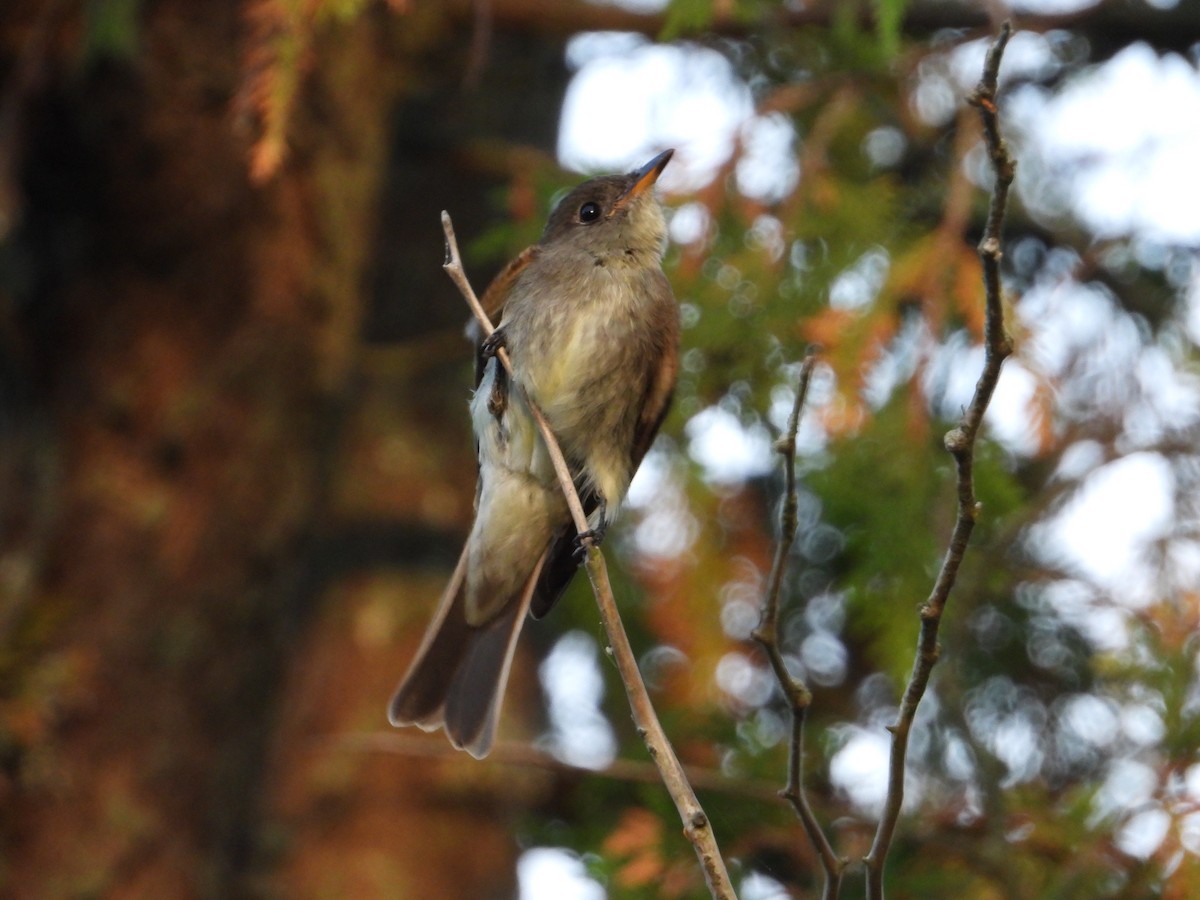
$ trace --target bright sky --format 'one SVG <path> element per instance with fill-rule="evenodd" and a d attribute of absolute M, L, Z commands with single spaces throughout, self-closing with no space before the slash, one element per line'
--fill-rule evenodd
<path fill-rule="evenodd" d="M 1019 139 L 1019 191 L 1028 208 L 1048 216 L 1068 212 L 1100 237 L 1133 235 L 1140 253 L 1163 256 L 1167 245 L 1200 245 L 1200 73 L 1195 62 L 1176 56 L 1161 57 L 1138 45 L 1076 79 L 1052 97 L 1037 88 L 1024 88 L 1009 96 L 1004 112 L 1010 132 Z M 798 177 L 792 127 L 786 119 L 756 117 L 750 92 L 721 54 L 701 47 L 659 46 L 636 34 L 581 34 L 568 44 L 568 63 L 575 71 L 562 112 L 558 152 L 563 165 L 585 172 L 630 170 L 667 146 L 678 149 L 660 184 L 679 212 L 672 233 L 694 230 L 698 211 L 686 205 L 686 196 L 706 184 L 740 138 L 749 152 L 735 174 L 741 191 L 769 200 L 789 192 Z M 1125 591 L 1133 604 L 1146 600 L 1145 553 L 1167 526 L 1172 475 L 1160 457 L 1150 453 L 1134 453 L 1095 470 L 1049 528 L 1061 559 L 1095 584 Z M 1179 378 L 1166 360 L 1134 359 L 1134 344 L 1121 346 L 1108 317 L 1095 318 L 1095 300 L 1062 283 L 1033 290 L 1017 311 L 1031 328 L 1053 326 L 1077 341 L 1092 340 L 1112 354 L 1126 353 L 1149 398 L 1141 434 L 1152 435 L 1157 406 L 1163 419 L 1200 410 L 1200 386 Z M 743 430 L 735 417 L 712 408 L 696 416 L 685 429 L 691 455 L 715 481 L 732 480 L 770 464 L 769 435 Z M 985 44 L 979 41 L 925 67 L 915 101 L 917 113 L 932 123 L 943 121 L 978 78 Z M 880 732 L 858 728 L 844 734 L 830 773 L 855 805 L 867 811 L 878 804 L 884 785 L 865 776 L 884 769 L 888 744 Z M 604 896 L 575 856 L 541 847 L 522 857 L 521 900 Z M 1033 383 L 1028 371 L 1010 364 L 1001 380 L 990 419 L 995 434 L 1017 452 L 1029 446 L 1024 411 Z M 1047 37 L 1017 33 L 1006 55 L 1001 78 L 1043 72 L 1057 64 Z M 545 678 L 552 702 L 574 710 L 576 721 L 611 754 L 611 738 L 597 721 L 600 696 L 595 680 L 583 679 L 580 696 L 556 696 L 552 685 L 563 679 Z M 672 490 L 665 467 L 649 464 L 631 492 L 631 505 L 643 505 L 655 493 Z M 1153 852 L 1159 820 L 1131 824 L 1118 838 L 1127 850 Z M 1190 335 L 1200 340 L 1200 267 L 1190 255 L 1182 271 L 1191 284 Z M 552 653 L 546 666 L 594 665 L 595 645 Z M 1023 6 L 1066 12 L 1092 5 L 1085 0 L 1045 0 Z M 1044 336 L 1036 361 L 1052 369 L 1063 348 Z M 772 886 L 765 880 L 743 886 L 747 896 L 771 896 Z M 570 738 L 559 728 L 556 751 L 573 760 Z M 964 403 L 979 362 L 956 362 L 972 370 L 961 386 Z M 661 9 L 660 0 L 628 0 L 622 5 Z M 1087 472 L 1088 448 L 1083 445 L 1071 458 Z M 1120 620 L 1097 617 L 1094 624 L 1112 629 Z"/>

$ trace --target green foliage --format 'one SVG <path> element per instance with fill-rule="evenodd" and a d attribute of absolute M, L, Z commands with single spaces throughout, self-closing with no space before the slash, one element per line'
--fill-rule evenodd
<path fill-rule="evenodd" d="M 889 673 L 899 687 L 910 669 L 918 622 L 916 612 L 929 594 L 953 525 L 954 494 L 953 465 L 939 438 L 946 428 L 931 428 L 923 421 L 914 422 L 906 396 L 898 394 L 874 416 L 862 432 L 835 442 L 828 450 L 829 464 L 806 475 L 805 484 L 821 501 L 822 521 L 836 529 L 844 538 L 844 550 L 832 564 L 833 589 L 845 591 L 850 611 L 849 630 L 852 637 L 866 646 L 871 666 Z M 981 453 L 976 466 L 976 489 L 988 522 L 995 522 L 1019 509 L 1023 496 L 1011 473 L 1003 467 L 996 453 Z M 954 616 L 967 613 L 956 606 Z M 972 553 L 987 552 L 974 547 Z"/>
<path fill-rule="evenodd" d="M 839 55 L 857 69 L 883 71 L 900 52 L 900 28 L 906 3 L 902 0 L 872 0 L 869 6 L 873 9 L 874 33 L 863 27 L 865 4 L 853 3 L 838 3 L 833 8 L 831 28 L 829 34 Z"/>
<path fill-rule="evenodd" d="M 369 0 L 322 0 L 319 6 L 317 15 L 321 18 L 327 17 L 332 20 L 342 22 L 347 22 L 358 16 L 369 4 Z"/>
<path fill-rule="evenodd" d="M 465 259 L 470 266 L 499 268 L 527 247 L 538 242 L 547 216 L 564 193 L 578 181 L 577 177 L 559 170 L 539 170 L 531 174 L 531 186 L 535 201 L 526 215 L 511 215 L 510 189 L 498 188 L 488 196 L 488 203 L 496 212 L 491 225 L 467 243 L 464 249 Z M 476 290 L 482 290 L 486 285 L 478 285 Z"/>
<path fill-rule="evenodd" d="M 712 0 L 671 0 L 666 9 L 665 21 L 659 36 L 659 41 L 668 42 L 683 36 L 701 31 L 708 26 L 712 18 Z"/>
<path fill-rule="evenodd" d="M 119 60 L 131 60 L 136 56 L 139 46 L 141 0 L 88 0 L 85 39 L 85 54 L 89 59 L 104 58 Z"/>
<path fill-rule="evenodd" d="M 880 45 L 881 52 L 886 59 L 891 59 L 898 55 L 901 41 L 901 26 L 907 5 L 906 0 L 874 0 L 876 31 Z"/>

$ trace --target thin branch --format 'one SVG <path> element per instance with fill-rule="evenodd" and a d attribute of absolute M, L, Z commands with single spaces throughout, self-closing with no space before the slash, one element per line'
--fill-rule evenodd
<path fill-rule="evenodd" d="M 661 776 L 653 764 L 639 760 L 616 758 L 602 768 L 579 766 L 565 761 L 526 742 L 501 740 L 494 743 L 488 755 L 488 764 L 542 770 L 566 777 L 603 779 L 649 785 L 661 783 Z M 445 741 L 409 732 L 380 731 L 334 735 L 314 740 L 313 750 L 321 753 L 344 752 L 368 752 L 410 756 L 429 760 L 462 761 L 462 754 Z M 763 801 L 776 797 L 778 792 L 764 779 L 733 778 L 718 769 L 709 767 L 686 766 L 685 771 L 690 782 L 697 790 Z"/>
<path fill-rule="evenodd" d="M 609 580 L 603 555 L 590 537 L 583 537 L 583 543 L 588 549 L 586 566 L 612 653 L 629 700 L 634 722 L 683 822 L 685 835 L 692 844 L 700 862 L 711 896 L 720 900 L 737 900 L 711 826 L 657 717 L 620 618 Z M 577 531 L 583 536 L 588 532 L 588 524 L 569 469 L 550 426 L 529 397 L 525 395 L 525 401 L 537 423 L 565 496 Z M 444 268 L 461 292 L 486 335 L 490 335 L 494 328 L 470 285 L 463 269 L 450 215 L 443 210 L 442 220 L 447 252 Z M 496 355 L 510 376 L 514 374 L 507 352 L 502 347 Z M 520 389 L 520 383 L 512 377 L 512 384 Z"/>
<path fill-rule="evenodd" d="M 892 741 L 885 806 L 870 850 L 865 859 L 869 900 L 884 898 L 883 873 L 902 806 L 908 741 L 917 710 L 939 655 L 938 635 L 942 614 L 954 584 L 980 509 L 974 494 L 973 471 L 975 443 L 982 420 L 995 388 L 1005 359 L 1013 348 L 1004 328 L 999 262 L 1001 255 L 1000 235 L 1015 164 L 999 134 L 996 100 L 998 71 L 1012 29 L 1006 21 L 986 57 L 981 80 L 968 101 L 980 109 L 988 151 L 995 175 L 986 227 L 978 249 L 982 261 L 986 309 L 984 366 L 970 404 L 959 424 L 946 435 L 944 444 L 955 460 L 957 484 L 957 515 L 949 546 L 933 588 L 920 613 L 921 624 L 916 656 L 895 724 L 891 727 Z"/>
<path fill-rule="evenodd" d="M 784 435 L 778 441 L 775 448 L 783 458 L 785 481 L 784 499 L 780 517 L 780 535 L 763 601 L 760 622 L 751 635 L 763 647 L 790 710 L 792 729 L 789 750 L 787 783 L 780 795 L 793 806 L 820 861 L 824 875 L 823 897 L 832 900 L 839 895 L 845 860 L 837 856 L 808 802 L 804 785 L 804 729 L 806 714 L 813 697 L 805 683 L 788 670 L 779 645 L 780 595 L 788 556 L 798 529 L 798 500 L 795 476 L 796 440 L 800 416 L 806 399 L 815 357 L 809 353 L 801 365 L 794 403 Z"/>

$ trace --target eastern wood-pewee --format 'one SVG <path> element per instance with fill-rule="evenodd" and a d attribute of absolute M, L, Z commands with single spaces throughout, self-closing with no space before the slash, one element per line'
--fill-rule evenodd
<path fill-rule="evenodd" d="M 470 406 L 479 462 L 475 520 L 463 552 L 415 658 L 390 703 L 389 718 L 394 725 L 415 724 L 429 731 L 443 725 L 452 744 L 480 758 L 490 750 L 517 637 L 527 612 L 540 618 L 556 603 L 577 568 L 579 539 L 525 395 L 544 413 L 569 463 L 595 535 L 603 534 L 667 412 L 678 370 L 679 311 L 661 266 L 666 236 L 665 221 L 652 187 L 673 153 L 669 149 L 633 173 L 591 179 L 575 188 L 554 208 L 539 243 L 524 252 L 498 275 L 482 299 L 491 314 L 502 317 L 496 333 L 482 344 L 477 388 Z M 514 372 L 512 385 L 493 353 L 501 344 L 507 348 Z"/>

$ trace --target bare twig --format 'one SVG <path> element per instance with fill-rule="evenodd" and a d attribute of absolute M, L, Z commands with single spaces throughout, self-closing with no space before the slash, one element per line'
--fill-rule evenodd
<path fill-rule="evenodd" d="M 720 900 L 737 899 L 708 820 L 658 719 L 639 671 L 613 596 L 603 555 L 590 537 L 584 537 L 583 542 L 588 549 L 586 565 L 611 650 L 628 697 L 634 722 L 683 822 L 685 835 L 692 844 L 699 859 L 711 896 Z M 526 395 L 525 401 L 537 423 L 564 493 L 577 531 L 583 536 L 588 532 L 588 524 L 569 469 L 547 420 Z M 447 252 L 444 268 L 461 292 L 486 335 L 490 335 L 494 328 L 470 285 L 463 269 L 450 215 L 443 211 L 442 220 Z M 502 347 L 496 355 L 511 377 L 513 370 L 507 352 Z M 512 383 L 520 388 L 514 377 Z"/>
<path fill-rule="evenodd" d="M 829 900 L 838 896 L 845 861 L 837 856 L 808 803 L 803 781 L 804 763 L 804 723 L 812 695 L 805 683 L 787 669 L 778 641 L 781 590 L 788 556 L 798 528 L 798 500 L 795 477 L 796 440 L 801 412 L 805 403 L 815 357 L 809 354 L 801 365 L 795 399 L 785 433 L 775 445 L 783 460 L 785 483 L 784 499 L 780 519 L 780 536 L 776 549 L 767 589 L 764 595 L 760 622 L 752 634 L 766 654 L 790 710 L 792 730 L 789 748 L 787 784 L 780 795 L 793 806 L 820 861 L 824 875 L 823 897 Z"/>
<path fill-rule="evenodd" d="M 647 761 L 617 758 L 602 768 L 583 767 L 567 762 L 526 742 L 500 740 L 494 743 L 488 755 L 488 764 L 542 770 L 566 777 L 606 779 L 641 784 L 659 784 L 662 779 L 656 767 Z M 408 756 L 431 760 L 461 761 L 463 755 L 446 741 L 408 732 L 380 731 L 332 735 L 314 740 L 313 751 L 322 753 L 345 752 L 373 752 Z M 733 778 L 718 769 L 709 767 L 686 766 L 685 771 L 689 781 L 697 790 L 725 794 L 745 799 L 767 801 L 778 795 L 772 784 L 764 779 Z"/>
<path fill-rule="evenodd" d="M 881 900 L 884 896 L 883 878 L 884 868 L 902 806 L 908 741 L 917 710 L 939 655 L 938 634 L 942 613 L 955 583 L 979 510 L 973 487 L 974 448 L 981 422 L 999 378 L 1001 366 L 1013 348 L 1004 328 L 999 268 L 1001 253 L 1000 235 L 1015 164 L 999 134 L 996 100 L 998 71 L 1012 29 L 1006 21 L 986 57 L 981 80 L 968 101 L 980 109 L 988 151 L 995 175 L 986 227 L 978 248 L 983 267 L 986 309 L 984 366 L 970 404 L 959 424 L 945 436 L 945 446 L 955 459 L 958 501 L 956 521 L 946 555 L 929 598 L 920 611 L 921 623 L 916 656 L 895 724 L 890 728 L 892 739 L 887 793 L 884 808 L 870 851 L 864 859 L 867 876 L 867 895 L 870 900 Z"/>

